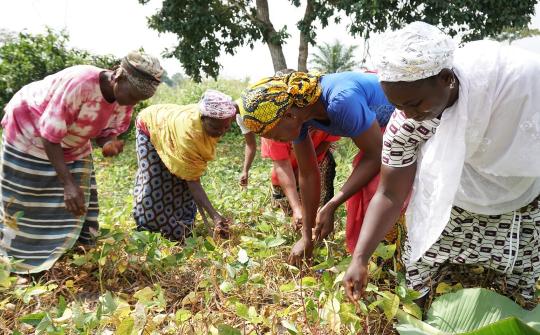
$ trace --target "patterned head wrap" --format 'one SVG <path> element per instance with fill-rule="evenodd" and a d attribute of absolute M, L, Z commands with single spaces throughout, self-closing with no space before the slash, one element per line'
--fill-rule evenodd
<path fill-rule="evenodd" d="M 405 81 L 409 82 L 427 78 L 438 74 L 443 68 L 452 68 L 455 45 L 452 39 L 436 27 L 423 22 L 418 21 L 409 24 L 403 28 L 394 32 L 389 33 L 384 39 L 384 44 L 381 48 L 377 63 L 378 73 L 380 81 L 386 81 L 390 82 Z"/>
<path fill-rule="evenodd" d="M 242 104 L 239 109 L 245 125 L 249 129 L 256 134 L 263 135 L 275 127 L 284 113 L 286 111 L 294 105 L 298 107 L 306 107 L 316 102 L 321 93 L 321 86 L 319 80 L 321 75 L 317 73 L 291 72 L 293 73 L 264 78 L 247 89 L 241 94 Z"/>
<path fill-rule="evenodd" d="M 215 90 L 207 89 L 199 102 L 199 108 L 202 115 L 212 118 L 221 119 L 227 119 L 233 117 L 236 113 L 236 109 L 235 104 L 230 96 Z"/>
<path fill-rule="evenodd" d="M 133 51 L 121 60 L 121 64 L 116 70 L 116 75 L 118 76 L 123 75 L 127 79 L 131 86 L 135 88 L 142 96 L 145 99 L 152 97 L 156 91 L 158 86 L 161 82 L 161 77 L 164 72 L 157 58 L 143 52 Z"/>

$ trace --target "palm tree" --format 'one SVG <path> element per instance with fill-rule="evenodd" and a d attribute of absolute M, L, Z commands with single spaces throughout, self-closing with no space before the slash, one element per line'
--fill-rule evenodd
<path fill-rule="evenodd" d="M 354 52 L 357 48 L 357 46 L 347 46 L 336 40 L 333 44 L 325 43 L 316 46 L 318 52 L 311 54 L 312 58 L 310 62 L 314 69 L 322 72 L 331 73 L 349 71 L 358 65 L 354 58 Z"/>

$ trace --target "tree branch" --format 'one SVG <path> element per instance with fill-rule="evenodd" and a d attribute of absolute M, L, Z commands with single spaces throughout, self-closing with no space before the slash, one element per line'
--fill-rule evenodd
<path fill-rule="evenodd" d="M 243 2 L 234 0 L 229 0 L 229 4 L 230 3 L 235 7 L 244 13 L 249 20 L 255 25 L 260 26 L 266 24 L 257 17 L 252 15 L 247 9 L 247 8 Z"/>

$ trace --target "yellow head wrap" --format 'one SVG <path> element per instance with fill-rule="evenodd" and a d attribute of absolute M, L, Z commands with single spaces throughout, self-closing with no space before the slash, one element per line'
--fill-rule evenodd
<path fill-rule="evenodd" d="M 316 102 L 321 93 L 321 86 L 319 80 L 321 75 L 317 73 L 293 72 L 289 74 L 264 78 L 244 91 L 241 96 L 242 103 L 239 109 L 245 125 L 249 129 L 256 134 L 263 135 L 275 127 L 284 113 L 293 105 L 300 107 L 306 107 Z"/>

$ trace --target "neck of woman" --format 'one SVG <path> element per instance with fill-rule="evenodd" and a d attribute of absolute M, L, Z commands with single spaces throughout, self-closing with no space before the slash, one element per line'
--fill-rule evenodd
<path fill-rule="evenodd" d="M 325 109 L 323 104 L 319 98 L 315 103 L 307 107 L 301 109 L 302 113 L 303 121 L 304 122 L 314 119 L 318 121 L 324 122 L 329 120 L 328 115 Z"/>
<path fill-rule="evenodd" d="M 100 73 L 99 77 L 100 89 L 102 94 L 104 98 L 107 102 L 112 103 L 116 100 L 114 95 L 113 84 L 113 80 L 112 78 L 113 72 L 109 70 L 107 70 Z"/>

